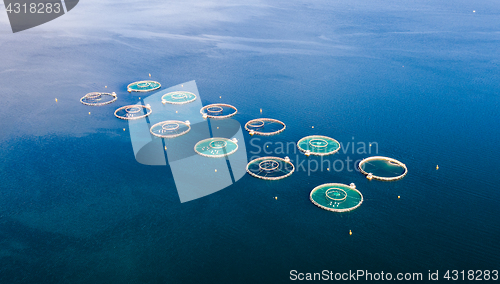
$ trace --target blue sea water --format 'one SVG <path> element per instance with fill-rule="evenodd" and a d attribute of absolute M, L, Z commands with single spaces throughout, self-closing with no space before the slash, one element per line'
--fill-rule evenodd
<path fill-rule="evenodd" d="M 406 273 L 436 271 L 500 268 L 499 181 L 500 27 L 498 23 L 500 8 L 496 1 L 428 1 L 401 3 L 394 1 L 307 1 L 183 2 L 114 2 L 82 1 L 71 12 L 47 24 L 12 35 L 5 12 L 0 12 L 0 81 L 2 102 L 0 121 L 0 283 L 282 283 L 290 280 L 290 270 L 305 272 L 364 270 L 374 272 Z M 284 121 L 288 128 L 277 136 L 256 138 L 245 135 L 249 159 L 268 141 L 273 152 L 281 143 L 295 142 L 304 136 L 317 134 L 332 137 L 342 143 L 342 149 L 321 168 L 321 158 L 306 158 L 290 146 L 288 154 L 299 168 L 291 177 L 278 181 L 266 181 L 247 176 L 217 193 L 186 203 L 180 203 L 169 167 L 145 166 L 135 160 L 126 123 L 112 115 L 119 106 L 136 103 L 143 94 L 126 92 L 127 84 L 150 77 L 167 87 L 195 80 L 204 105 L 223 101 L 239 108 L 235 118 L 243 125 L 252 118 L 269 117 Z M 353 183 L 364 196 L 363 205 L 351 212 L 338 214 L 317 208 L 309 200 L 310 190 L 323 183 Z M 409 175 L 396 182 L 369 181 L 353 169 L 356 161 L 372 155 L 389 156 L 406 164 Z M 81 105 L 79 98 L 92 91 L 116 91 L 118 102 L 97 108 Z"/>

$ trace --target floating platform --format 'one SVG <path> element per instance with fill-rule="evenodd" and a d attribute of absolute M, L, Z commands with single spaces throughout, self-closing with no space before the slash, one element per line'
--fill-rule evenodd
<path fill-rule="evenodd" d="M 161 97 L 161 100 L 163 104 L 167 103 L 172 104 L 186 104 L 194 101 L 198 98 L 197 97 L 194 93 L 183 91 L 178 91 L 174 92 L 171 92 L 166 94 Z"/>
<path fill-rule="evenodd" d="M 285 178 L 289 176 L 293 173 L 295 169 L 293 165 L 288 157 L 284 158 L 274 157 L 262 157 L 253 160 L 247 164 L 246 170 L 250 175 L 260 179 L 269 180 L 277 180 Z"/>
<path fill-rule="evenodd" d="M 196 153 L 202 156 L 213 158 L 218 158 L 228 156 L 236 152 L 238 148 L 237 141 L 235 138 L 231 139 L 223 138 L 210 138 L 199 141 L 194 147 Z"/>
<path fill-rule="evenodd" d="M 321 208 L 329 211 L 336 212 L 346 212 L 351 211 L 357 208 L 362 204 L 363 200 L 363 196 L 360 191 L 357 190 L 355 184 L 348 185 L 337 183 L 326 183 L 328 184 L 323 184 L 316 187 L 310 192 L 310 199 L 312 203 Z"/>
<path fill-rule="evenodd" d="M 117 100 L 117 96 L 115 92 L 109 93 L 96 92 L 92 92 L 87 94 L 80 99 L 80 102 L 85 105 L 92 106 L 100 106 L 112 103 L 116 101 Z"/>
<path fill-rule="evenodd" d="M 395 159 L 387 157 L 377 156 L 373 156 L 375 157 L 370 157 L 363 160 L 359 163 L 358 167 L 360 170 L 369 180 L 374 179 L 385 181 L 392 181 L 400 179 L 404 177 L 408 172 L 406 165 L 399 161 Z"/>
<path fill-rule="evenodd" d="M 312 136 L 307 136 L 301 139 L 297 142 L 297 146 L 300 151 L 306 154 L 306 156 L 313 155 L 322 156 L 334 154 L 340 150 L 340 143 L 336 140 L 332 138 L 326 136 L 316 135 L 310 135 Z"/>
<path fill-rule="evenodd" d="M 258 119 L 254 119 L 249 121 L 245 124 L 245 128 L 251 135 L 255 134 L 265 136 L 269 136 L 278 134 L 282 132 L 286 129 L 286 124 L 281 121 L 275 119 L 267 118 L 262 118 Z"/>
<path fill-rule="evenodd" d="M 129 106 L 124 106 L 117 109 L 114 113 L 114 115 L 118 118 L 125 120 L 134 120 L 144 118 L 151 114 L 152 113 L 152 109 L 149 104 L 145 106 L 143 105 L 127 105 Z"/>
<path fill-rule="evenodd" d="M 161 84 L 158 82 L 150 80 L 143 80 L 145 81 L 140 81 L 132 83 L 127 86 L 127 91 L 130 92 L 134 91 L 135 92 L 149 92 L 160 88 Z"/>
<path fill-rule="evenodd" d="M 154 124 L 150 129 L 150 133 L 155 136 L 161 138 L 174 138 L 188 133 L 191 129 L 189 121 L 185 121 L 170 120 L 164 121 Z"/>
<path fill-rule="evenodd" d="M 222 119 L 231 117 L 235 115 L 236 115 L 237 111 L 236 107 L 233 106 L 228 104 L 218 103 L 216 104 L 212 104 L 205 106 L 200 109 L 200 112 L 204 118 Z"/>

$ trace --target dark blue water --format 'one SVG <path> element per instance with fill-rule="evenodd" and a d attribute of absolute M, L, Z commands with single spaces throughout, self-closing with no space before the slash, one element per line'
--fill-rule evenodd
<path fill-rule="evenodd" d="M 0 44 L 0 84 L 3 101 L 0 121 L 0 283 L 279 283 L 289 281 L 290 270 L 305 272 L 364 270 L 374 272 L 423 272 L 452 269 L 500 269 L 499 176 L 500 30 L 498 19 L 500 8 L 495 1 L 449 3 L 445 1 L 416 3 L 356 2 L 288 2 L 228 4 L 192 3 L 103 4 L 83 1 L 70 13 L 50 23 L 18 34 L 11 34 L 4 13 L 1 17 Z M 330 136 L 342 143 L 341 151 L 326 161 L 316 157 L 306 158 L 290 146 L 288 154 L 298 169 L 291 177 L 278 181 L 264 181 L 247 175 L 231 186 L 206 197 L 181 204 L 169 167 L 144 166 L 135 161 L 126 122 L 112 116 L 117 107 L 137 102 L 143 94 L 126 93 L 128 83 L 148 78 L 149 73 L 166 88 L 195 79 L 204 104 L 223 102 L 238 107 L 236 118 L 242 125 L 252 118 L 269 117 L 284 121 L 288 128 L 278 136 L 255 138 L 245 134 L 249 158 L 266 142 L 271 142 L 270 150 L 312 134 Z M 311 189 L 326 182 L 355 183 L 365 199 L 360 208 L 348 213 L 338 214 L 319 209 L 308 200 Z M 356 161 L 372 155 L 390 156 L 408 165 L 409 175 L 396 182 L 369 181 L 353 169 Z M 119 100 L 103 107 L 84 107 L 78 99 L 91 91 L 117 91 Z"/>

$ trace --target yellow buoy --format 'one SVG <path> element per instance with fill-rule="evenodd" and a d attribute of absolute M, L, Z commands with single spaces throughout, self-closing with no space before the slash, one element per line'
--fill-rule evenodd
<path fill-rule="evenodd" d="M 139 97 L 139 101 L 141 98 L 142 97 Z"/>
<path fill-rule="evenodd" d="M 262 113 L 262 108 L 260 108 L 260 113 Z"/>
<path fill-rule="evenodd" d="M 175 112 L 178 113 L 178 111 Z"/>
<path fill-rule="evenodd" d="M 216 128 L 219 129 L 219 127 Z"/>
<path fill-rule="evenodd" d="M 215 172 L 217 172 L 217 169 L 215 169 Z"/>
<path fill-rule="evenodd" d="M 277 197 L 275 197 L 275 200 L 277 200 Z"/>
<path fill-rule="evenodd" d="M 311 127 L 314 128 L 314 126 Z"/>
<path fill-rule="evenodd" d="M 440 169 L 439 168 L 438 164 L 436 167 L 436 170 Z"/>
<path fill-rule="evenodd" d="M 220 97 L 221 99 L 221 96 Z"/>
<path fill-rule="evenodd" d="M 329 168 L 327 168 L 327 171 L 329 171 Z"/>
<path fill-rule="evenodd" d="M 165 145 L 164 149 L 167 150 L 167 147 Z"/>
<path fill-rule="evenodd" d="M 89 112 L 89 116 L 91 113 L 92 112 Z"/>
<path fill-rule="evenodd" d="M 55 101 L 58 102 L 58 100 L 59 99 L 55 98 Z"/>
<path fill-rule="evenodd" d="M 350 229 L 349 234 L 352 235 L 352 231 Z"/>
<path fill-rule="evenodd" d="M 400 199 L 400 196 L 398 196 L 398 199 Z"/>
<path fill-rule="evenodd" d="M 123 127 L 123 131 L 126 131 L 125 127 L 124 129 Z"/>
<path fill-rule="evenodd" d="M 131 93 L 131 90 L 129 88 L 128 92 Z"/>
<path fill-rule="evenodd" d="M 183 85 L 180 86 L 183 87 Z"/>
<path fill-rule="evenodd" d="M 104 87 L 107 88 L 107 86 Z"/>
<path fill-rule="evenodd" d="M 149 77 L 151 77 L 151 74 L 149 72 Z"/>

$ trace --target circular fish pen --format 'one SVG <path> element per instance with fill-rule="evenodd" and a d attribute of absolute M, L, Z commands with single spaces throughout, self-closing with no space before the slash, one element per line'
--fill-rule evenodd
<path fill-rule="evenodd" d="M 148 80 L 143 80 L 145 81 L 140 81 L 132 83 L 127 86 L 127 91 L 130 92 L 134 91 L 135 92 L 147 92 L 155 90 L 160 88 L 161 84 L 159 82 Z"/>
<path fill-rule="evenodd" d="M 194 147 L 196 153 L 202 156 L 213 158 L 218 158 L 228 156 L 234 153 L 238 148 L 237 141 L 235 138 L 231 139 L 223 138 L 210 138 L 199 141 Z"/>
<path fill-rule="evenodd" d="M 212 104 L 205 106 L 200 109 L 200 112 L 204 118 L 222 119 L 234 116 L 237 112 L 237 109 L 233 106 L 228 104 L 224 104 L 220 103 L 221 104 Z"/>
<path fill-rule="evenodd" d="M 175 92 L 171 92 L 166 94 L 161 97 L 161 100 L 163 104 L 167 103 L 172 104 L 186 104 L 195 101 L 197 97 L 194 93 L 183 91 L 177 91 Z"/>
<path fill-rule="evenodd" d="M 340 150 L 340 143 L 336 140 L 332 138 L 326 136 L 314 135 L 310 135 L 312 136 L 307 136 L 301 139 L 297 142 L 297 146 L 300 151 L 305 153 L 307 156 L 312 155 L 322 156 L 334 154 Z"/>
<path fill-rule="evenodd" d="M 258 135 L 269 136 L 278 134 L 284 131 L 286 127 L 285 123 L 275 119 L 265 118 L 261 118 L 259 119 L 255 119 L 248 121 L 245 125 L 245 129 L 252 135 L 256 134 Z"/>
<path fill-rule="evenodd" d="M 316 187 L 310 192 L 310 199 L 312 203 L 321 208 L 329 211 L 336 212 L 345 212 L 353 210 L 357 208 L 362 204 L 363 200 L 363 195 L 356 188 L 354 184 L 348 185 L 337 183 L 326 183 L 328 184 L 323 184 Z"/>
<path fill-rule="evenodd" d="M 294 166 L 290 161 L 288 157 L 284 158 L 274 157 L 262 157 L 250 161 L 247 165 L 246 171 L 251 175 L 257 178 L 268 180 L 277 180 L 285 178 L 291 175 L 295 170 Z"/>
<path fill-rule="evenodd" d="M 188 133 L 191 129 L 189 121 L 183 122 L 181 121 L 171 120 L 155 123 L 150 129 L 150 133 L 156 137 L 165 138 L 174 138 Z"/>
<path fill-rule="evenodd" d="M 115 92 L 110 93 L 92 92 L 87 94 L 80 99 L 80 102 L 85 105 L 94 106 L 100 106 L 112 103 L 117 100 L 117 96 Z"/>
<path fill-rule="evenodd" d="M 359 163 L 358 167 L 360 170 L 369 180 L 374 179 L 385 181 L 391 181 L 400 179 L 404 177 L 408 172 L 406 165 L 399 161 L 395 159 L 386 157 L 378 156 L 370 157 L 363 160 Z"/>
<path fill-rule="evenodd" d="M 132 120 L 144 118 L 151 114 L 152 112 L 150 105 L 142 106 L 144 105 L 127 105 L 129 106 L 124 106 L 117 109 L 114 113 L 114 115 L 118 118 L 125 120 Z"/>

